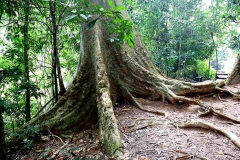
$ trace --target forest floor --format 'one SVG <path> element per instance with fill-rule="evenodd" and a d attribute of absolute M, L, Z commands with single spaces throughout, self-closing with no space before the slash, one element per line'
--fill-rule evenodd
<path fill-rule="evenodd" d="M 118 125 L 124 144 L 124 159 L 133 160 L 185 160 L 189 159 L 224 160 L 240 160 L 240 148 L 234 145 L 230 139 L 216 132 L 199 128 L 192 128 L 184 129 L 171 125 L 172 122 L 185 122 L 192 119 L 200 119 L 204 121 L 212 123 L 226 130 L 233 132 L 240 138 L 240 125 L 230 121 L 214 115 L 210 115 L 198 117 L 198 106 L 185 104 L 174 105 L 159 101 L 152 101 L 139 98 L 138 101 L 145 107 L 153 107 L 164 112 L 169 113 L 167 117 L 162 116 L 142 111 L 130 104 L 120 104 L 115 107 L 115 114 L 118 120 Z M 36 159 L 52 159 L 49 157 L 54 156 L 54 159 L 73 159 L 77 160 L 84 159 L 109 159 L 105 155 L 100 146 L 98 137 L 98 133 L 96 129 L 90 129 L 85 131 L 74 133 L 67 133 L 63 136 L 59 137 L 52 135 L 52 139 L 46 138 L 40 142 L 34 143 L 34 144 L 27 154 L 23 149 L 14 154 L 11 159 L 31 160 Z M 238 119 L 240 119 L 240 101 L 235 98 L 217 93 L 213 94 L 200 95 L 193 98 L 202 100 L 204 103 L 212 106 L 218 109 L 225 114 L 233 116 Z"/>

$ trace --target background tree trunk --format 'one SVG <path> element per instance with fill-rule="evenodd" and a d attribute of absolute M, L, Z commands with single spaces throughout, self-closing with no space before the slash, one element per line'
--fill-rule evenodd
<path fill-rule="evenodd" d="M 52 30 L 51 28 L 52 35 L 53 41 L 52 39 L 53 47 L 53 52 L 52 57 L 53 71 L 54 87 L 55 92 L 54 90 L 55 96 L 54 94 L 55 100 L 55 104 L 58 100 L 58 96 L 60 95 L 63 95 L 66 91 L 63 81 L 61 72 L 61 68 L 59 58 L 58 41 L 57 37 L 58 29 L 58 25 L 56 21 L 56 14 L 55 16 L 56 8 L 56 2 L 54 1 L 49 1 L 49 5 L 50 11 L 51 20 Z M 58 94 L 58 83 L 59 84 L 59 88 L 60 90 Z"/>
<path fill-rule="evenodd" d="M 29 0 L 25 0 L 24 13 L 24 22 L 23 31 L 24 37 L 23 41 L 24 49 L 24 66 L 25 72 L 24 70 L 25 86 L 26 90 L 25 97 L 25 116 L 26 122 L 30 120 L 31 119 L 30 108 L 31 110 L 30 101 L 31 94 L 30 91 L 30 84 L 29 67 L 29 58 L 28 54 L 29 48 L 29 37 L 28 33 L 29 23 L 29 15 L 30 13 L 29 8 L 30 4 Z"/>
<path fill-rule="evenodd" d="M 0 109 L 0 160 L 5 160 L 6 158 L 5 141 L 4 126 L 3 117 L 2 118 L 3 111 L 3 107 L 1 104 Z"/>

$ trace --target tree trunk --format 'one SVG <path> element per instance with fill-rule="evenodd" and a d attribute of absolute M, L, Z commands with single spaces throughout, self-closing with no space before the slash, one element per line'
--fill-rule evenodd
<path fill-rule="evenodd" d="M 53 108 L 47 112 L 42 114 L 37 117 L 32 119 L 25 127 L 38 124 L 40 130 L 51 129 L 57 132 L 58 131 L 74 128 L 82 128 L 87 127 L 94 123 L 98 120 L 100 136 L 100 141 L 103 147 L 109 155 L 114 155 L 116 160 L 122 156 L 122 147 L 123 147 L 117 125 L 117 121 L 113 111 L 113 105 L 119 100 L 124 99 L 128 100 L 134 104 L 140 106 L 134 97 L 141 97 L 155 100 L 158 99 L 164 99 L 171 103 L 177 103 L 183 101 L 191 103 L 196 101 L 184 97 L 184 95 L 196 93 L 205 93 L 217 90 L 224 85 L 224 81 L 210 81 L 199 83 L 191 83 L 167 78 L 161 74 L 159 70 L 155 67 L 148 52 L 135 28 L 134 31 L 135 36 L 134 41 L 135 43 L 134 48 L 130 48 L 126 43 L 119 47 L 110 42 L 106 27 L 101 25 L 101 21 L 97 21 L 94 27 L 89 30 L 85 30 L 83 24 L 81 39 L 81 54 L 75 76 L 73 78 L 72 82 L 64 95 L 59 100 Z M 91 3 L 100 5 L 104 7 L 108 7 L 107 1 L 103 0 L 93 1 Z M 129 19 L 127 12 L 123 12 L 123 17 Z M 116 5 L 121 4 L 121 0 L 114 0 Z"/>
<path fill-rule="evenodd" d="M 5 107 L 1 105 L 0 108 L 0 160 L 5 160 L 6 158 L 5 142 L 4 125 L 3 118 L 2 116 L 3 112 L 3 107 Z"/>
<path fill-rule="evenodd" d="M 24 37 L 23 41 L 24 51 L 24 66 L 25 70 L 24 72 L 25 86 L 26 90 L 25 97 L 25 116 L 26 122 L 30 120 L 31 119 L 30 110 L 30 85 L 29 68 L 29 58 L 28 54 L 29 46 L 29 37 L 28 33 L 29 23 L 29 4 L 30 6 L 29 0 L 25 0 L 24 11 L 24 27 L 23 31 Z"/>
<path fill-rule="evenodd" d="M 238 57 L 237 61 L 233 70 L 226 81 L 226 82 L 228 85 L 232 85 L 239 84 L 240 82 L 240 55 L 238 55 Z"/>
<path fill-rule="evenodd" d="M 55 1 L 49 1 L 50 15 L 51 19 L 52 31 L 51 29 L 53 41 L 53 49 L 52 60 L 53 68 L 52 70 L 55 87 L 53 88 L 55 88 L 53 93 L 55 93 L 54 98 L 55 96 L 55 104 L 58 100 L 58 95 L 63 95 L 66 91 L 63 81 L 61 72 L 61 68 L 59 59 L 58 46 L 57 39 L 58 25 L 56 23 L 56 16 L 55 14 L 56 10 L 56 6 Z M 59 85 L 59 88 L 60 90 L 58 94 L 58 83 Z M 58 79 L 58 82 L 57 81 Z"/>

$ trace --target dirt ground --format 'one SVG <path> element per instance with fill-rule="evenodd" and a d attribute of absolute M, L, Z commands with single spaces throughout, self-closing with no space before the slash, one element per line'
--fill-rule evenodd
<path fill-rule="evenodd" d="M 198 106 L 185 104 L 173 105 L 159 101 L 153 101 L 142 99 L 136 99 L 145 107 L 153 107 L 167 113 L 168 117 L 145 112 L 127 103 L 125 104 L 120 104 L 115 107 L 115 114 L 118 120 L 118 124 L 124 145 L 124 159 L 129 160 L 185 160 L 189 159 L 224 160 L 240 160 L 240 148 L 234 145 L 230 139 L 216 132 L 199 128 L 193 128 L 183 129 L 172 125 L 173 122 L 185 122 L 192 119 L 200 119 L 203 121 L 210 122 L 226 130 L 233 132 L 240 138 L 240 125 L 225 119 L 212 115 L 198 117 Z M 54 156 L 52 159 L 72 159 L 76 160 L 85 159 L 111 159 L 106 157 L 100 146 L 98 138 L 98 133 L 96 129 L 93 128 L 88 130 L 76 133 L 69 132 L 61 136 L 61 138 L 54 135 L 42 137 L 40 142 L 35 143 L 27 154 L 24 149 L 20 150 L 9 158 L 10 159 L 32 160 L 35 159 L 50 159 Z M 208 104 L 218 109 L 225 114 L 234 116 L 235 118 L 240 119 L 240 101 L 232 97 L 214 94 L 191 97 L 193 98 L 200 99 L 206 104 Z"/>

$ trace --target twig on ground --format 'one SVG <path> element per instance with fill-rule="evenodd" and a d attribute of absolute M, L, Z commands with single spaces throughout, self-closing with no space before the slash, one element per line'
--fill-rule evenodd
<path fill-rule="evenodd" d="M 140 118 L 142 119 L 138 119 L 134 120 L 132 124 L 124 128 L 124 132 L 129 133 L 133 132 L 137 130 L 149 127 L 149 126 L 162 125 L 164 124 L 164 122 L 154 119 L 146 119 Z M 136 127 L 136 122 L 139 122 L 137 121 L 141 121 L 141 125 L 137 126 Z"/>
<path fill-rule="evenodd" d="M 57 158 L 56 157 L 60 151 L 68 145 L 68 143 L 65 143 L 64 145 L 60 147 L 57 151 L 55 151 L 51 157 L 51 159 Z"/>
<path fill-rule="evenodd" d="M 185 152 L 186 151 L 176 150 L 175 151 L 180 153 L 187 154 L 184 156 L 176 158 L 176 160 L 183 160 L 188 159 L 192 157 L 194 157 L 198 158 L 202 160 L 207 160 L 207 158 L 198 156 L 199 155 L 195 155 Z"/>
<path fill-rule="evenodd" d="M 49 130 L 48 130 L 51 135 L 49 135 L 49 136 L 58 138 L 62 143 L 63 145 L 67 144 L 65 143 L 64 142 L 59 136 L 55 135 Z"/>

